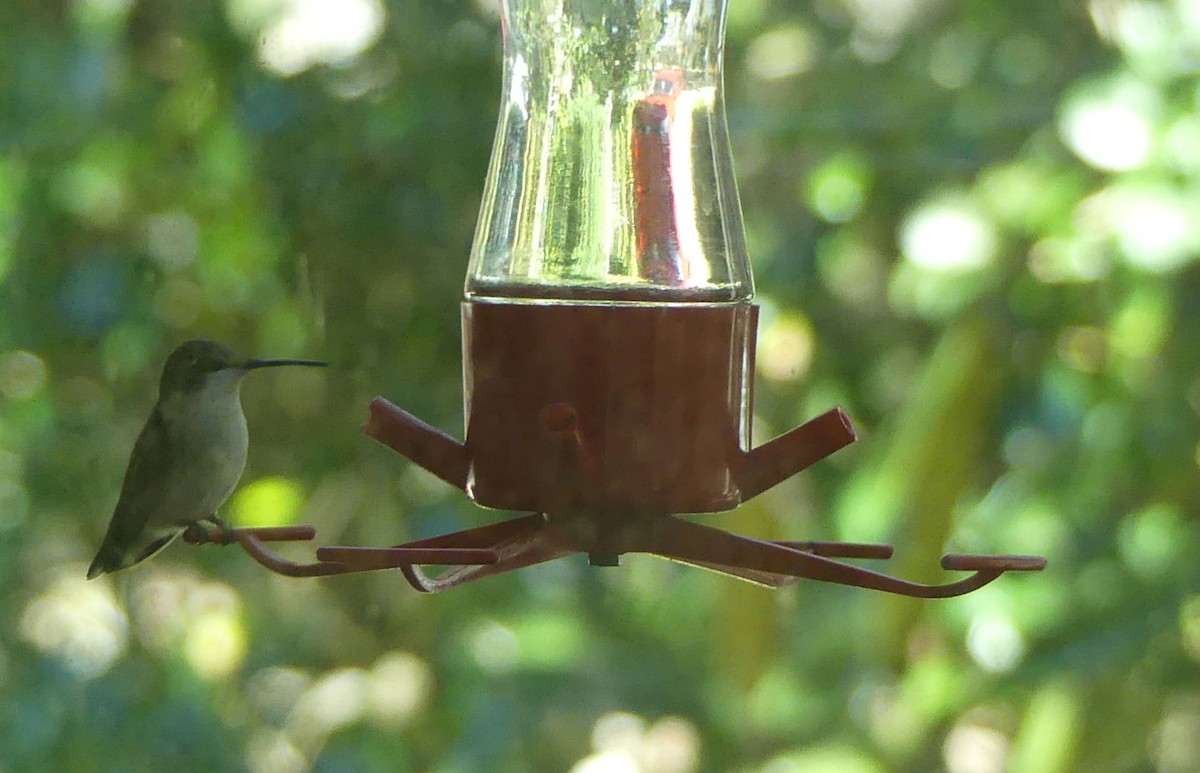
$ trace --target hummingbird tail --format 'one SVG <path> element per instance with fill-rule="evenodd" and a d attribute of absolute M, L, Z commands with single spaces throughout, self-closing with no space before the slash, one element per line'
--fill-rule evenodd
<path fill-rule="evenodd" d="M 110 573 L 122 568 L 122 551 L 113 546 L 111 536 L 107 534 L 88 569 L 87 579 L 91 580 L 103 574 Z"/>
<path fill-rule="evenodd" d="M 101 575 L 113 570 L 104 559 L 103 551 L 94 558 L 89 567 L 87 573 L 87 579 L 91 580 Z"/>

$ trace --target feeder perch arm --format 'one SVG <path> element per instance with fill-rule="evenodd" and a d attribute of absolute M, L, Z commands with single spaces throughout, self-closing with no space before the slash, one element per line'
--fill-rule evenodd
<path fill-rule="evenodd" d="M 346 567 L 338 564 L 329 564 L 322 562 L 306 564 L 298 564 L 282 558 L 266 547 L 265 541 L 308 541 L 315 538 L 315 529 L 310 526 L 273 527 L 261 528 L 234 528 L 221 525 L 213 529 L 191 526 L 183 533 L 183 540 L 189 544 L 198 545 L 209 543 L 223 545 L 238 544 L 259 564 L 276 573 L 292 577 L 307 577 L 346 573 Z"/>
<path fill-rule="evenodd" d="M 377 397 L 369 404 L 369 417 L 362 429 L 365 434 L 394 450 L 459 490 L 465 490 L 470 462 L 469 452 L 463 443 L 426 423 L 382 397 Z"/>
<path fill-rule="evenodd" d="M 485 548 L 442 547 L 419 542 L 387 548 L 336 547 L 317 549 L 318 561 L 313 563 L 296 563 L 283 558 L 263 544 L 269 541 L 307 541 L 315 538 L 315 529 L 310 526 L 247 528 L 224 527 L 204 528 L 192 526 L 183 533 L 184 541 L 190 544 L 238 544 L 259 564 L 275 573 L 291 577 L 315 577 L 408 567 L 413 564 L 476 565 L 496 564 L 501 558 L 496 551 Z"/>
<path fill-rule="evenodd" d="M 832 454 L 855 441 L 856 434 L 849 418 L 841 408 L 835 408 L 750 451 L 742 453 L 735 469 L 735 478 L 743 500 L 748 500 Z"/>
<path fill-rule="evenodd" d="M 941 585 L 926 585 L 907 581 L 831 559 L 835 557 L 885 557 L 891 554 L 890 546 L 846 543 L 787 543 L 762 541 L 669 516 L 657 525 L 647 544 L 629 546 L 629 551 L 650 553 L 674 560 L 697 565 L 773 587 L 802 578 L 872 589 L 899 595 L 927 598 L 946 598 L 964 594 L 985 586 L 1007 571 L 1038 571 L 1045 567 L 1045 558 L 1028 556 L 947 555 L 941 562 L 943 569 L 975 572 L 970 577 Z"/>

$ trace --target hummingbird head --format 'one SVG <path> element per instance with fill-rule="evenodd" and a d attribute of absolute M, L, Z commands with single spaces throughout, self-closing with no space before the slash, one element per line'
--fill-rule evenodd
<path fill-rule="evenodd" d="M 326 366 L 325 362 L 290 359 L 257 359 L 240 356 L 227 346 L 216 341 L 197 339 L 183 343 L 170 353 L 165 363 L 160 383 L 160 394 L 165 395 L 199 390 L 212 377 L 218 374 L 227 374 L 233 376 L 235 381 L 252 369 L 285 365 Z"/>

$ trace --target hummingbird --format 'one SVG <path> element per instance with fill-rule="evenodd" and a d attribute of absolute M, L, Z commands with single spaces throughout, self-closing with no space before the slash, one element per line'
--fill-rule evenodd
<path fill-rule="evenodd" d="M 242 378 L 253 369 L 278 366 L 326 366 L 325 362 L 293 359 L 257 359 L 242 357 L 220 342 L 193 339 L 178 346 L 167 357 L 160 380 L 158 399 L 135 443 L 124 478 L 121 492 L 102 544 L 88 570 L 88 579 L 132 566 L 155 555 L 191 525 L 228 529 L 216 513 L 235 487 L 242 474 L 247 456 L 248 433 L 239 393 Z"/>

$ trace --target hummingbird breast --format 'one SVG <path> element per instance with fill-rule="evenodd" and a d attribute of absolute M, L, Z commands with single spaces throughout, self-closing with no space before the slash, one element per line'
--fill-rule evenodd
<path fill-rule="evenodd" d="M 241 372 L 223 371 L 209 376 L 198 390 L 171 396 L 162 405 L 164 422 L 167 428 L 172 456 L 168 501 L 163 503 L 162 516 L 167 523 L 185 525 L 213 515 L 233 491 L 244 469 L 248 445 L 247 426 L 240 402 L 239 389 Z"/>

